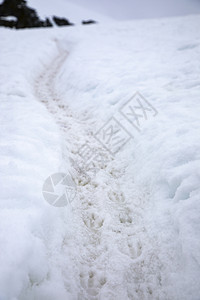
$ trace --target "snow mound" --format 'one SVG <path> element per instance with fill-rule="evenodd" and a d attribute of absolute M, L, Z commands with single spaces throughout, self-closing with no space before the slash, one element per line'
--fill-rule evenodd
<path fill-rule="evenodd" d="M 128 197 L 133 186 L 138 190 L 139 194 L 147 190 L 149 194 L 145 204 L 146 210 L 144 218 L 148 234 L 156 244 L 157 254 L 161 263 L 161 276 L 162 286 L 170 299 L 198 299 L 200 286 L 198 279 L 200 275 L 200 245 L 199 241 L 200 223 L 200 204 L 199 200 L 200 192 L 200 152 L 199 139 L 200 125 L 199 120 L 200 106 L 199 102 L 200 90 L 199 72 L 200 36 L 196 29 L 200 23 L 200 16 L 190 16 L 177 18 L 146 21 L 125 22 L 98 28 L 89 28 L 84 34 L 84 39 L 75 46 L 69 58 L 64 65 L 57 84 L 60 97 L 83 116 L 83 120 L 87 120 L 95 134 L 112 116 L 116 117 L 134 137 L 133 141 L 118 155 L 119 165 L 125 160 L 130 162 L 126 174 L 127 190 L 123 193 Z M 122 117 L 118 110 L 134 95 L 137 90 L 157 109 L 158 114 L 154 119 L 146 121 L 140 134 Z M 74 32 L 68 39 L 75 39 Z M 78 33 L 78 42 L 83 33 Z M 166 299 L 162 294 L 161 299 Z"/>

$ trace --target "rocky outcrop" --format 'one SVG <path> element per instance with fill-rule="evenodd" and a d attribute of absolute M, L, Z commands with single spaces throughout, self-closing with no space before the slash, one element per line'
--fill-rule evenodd
<path fill-rule="evenodd" d="M 75 25 L 69 21 L 69 20 L 65 18 L 61 18 L 57 16 L 53 16 L 52 19 L 48 18 L 44 19 L 46 20 L 41 20 L 38 15 L 35 9 L 31 8 L 27 6 L 27 1 L 25 0 L 4 0 L 2 4 L 0 6 L 0 26 L 1 26 L 18 29 L 28 28 L 47 27 L 52 27 L 54 24 L 58 26 L 70 26 Z M 82 23 L 84 25 L 92 24 L 96 24 L 97 22 L 93 20 L 83 20 Z"/>
<path fill-rule="evenodd" d="M 49 27 L 52 26 L 52 25 L 49 19 L 43 20 L 42 20 L 38 17 L 37 12 L 33 9 L 27 6 L 26 1 L 24 0 L 4 0 L 4 1 L 0 6 L 0 25 L 12 28 L 20 29 L 21 28 L 45 27 Z M 9 17 L 15 17 L 16 19 L 15 21 L 11 20 L 10 22 Z"/>
<path fill-rule="evenodd" d="M 97 22 L 93 20 L 83 20 L 82 23 L 83 25 L 96 24 Z"/>
<path fill-rule="evenodd" d="M 69 20 L 65 18 L 61 18 L 56 16 L 53 16 L 53 20 L 57 26 L 73 26 L 74 24 L 69 21 Z"/>

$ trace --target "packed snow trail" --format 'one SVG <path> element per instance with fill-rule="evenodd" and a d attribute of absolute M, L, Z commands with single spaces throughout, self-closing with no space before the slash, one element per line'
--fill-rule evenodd
<path fill-rule="evenodd" d="M 35 84 L 35 92 L 38 99 L 45 104 L 50 113 L 54 115 L 56 121 L 59 125 L 61 131 L 63 143 L 63 163 L 69 158 L 76 164 L 80 159 L 78 151 L 86 142 L 94 151 L 103 153 L 106 162 L 104 166 L 99 165 L 100 170 L 95 178 L 87 179 L 87 170 L 80 172 L 73 164 L 70 170 L 77 185 L 77 196 L 71 205 L 74 216 L 74 224 L 76 231 L 74 238 L 74 251 L 69 252 L 72 260 L 76 262 L 78 271 L 77 276 L 77 299 L 83 300 L 98 299 L 104 300 L 139 299 L 168 299 L 162 289 L 162 280 L 160 272 L 162 268 L 157 255 L 155 241 L 150 241 L 144 221 L 144 211 L 148 198 L 148 192 L 135 190 L 134 182 L 127 182 L 126 171 L 128 162 L 124 161 L 119 163 L 106 152 L 94 138 L 87 121 L 81 121 L 78 115 L 71 112 L 70 108 L 57 95 L 55 82 L 63 63 L 67 57 L 68 53 L 57 41 L 58 53 L 53 60 L 37 78 Z M 66 236 L 66 243 L 63 247 L 68 248 Z"/>

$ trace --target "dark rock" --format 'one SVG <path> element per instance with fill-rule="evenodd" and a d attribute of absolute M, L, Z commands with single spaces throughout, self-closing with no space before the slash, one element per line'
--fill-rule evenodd
<path fill-rule="evenodd" d="M 3 19 L 0 18 L 0 26 L 2 26 L 12 28 L 16 28 L 16 21 L 11 21 Z"/>
<path fill-rule="evenodd" d="M 24 28 L 45 27 L 52 27 L 53 25 L 49 18 L 44 19 L 46 20 L 41 20 L 37 14 L 36 10 L 33 9 L 27 6 L 27 1 L 25 0 L 4 0 L 4 1 L 0 6 L 0 26 L 4 26 L 6 27 L 20 29 Z M 65 18 L 60 18 L 56 16 L 53 16 L 53 20 L 57 26 L 70 26 L 74 25 Z M 10 20 L 10 17 L 15 17 L 13 18 L 17 20 Z"/>
<path fill-rule="evenodd" d="M 46 18 L 46 20 L 44 22 L 44 26 L 42 27 L 53 27 L 53 25 L 49 19 L 50 18 Z"/>
<path fill-rule="evenodd" d="M 75 24 L 68 22 L 70 21 L 64 18 L 60 18 L 56 16 L 53 16 L 53 20 L 57 26 L 72 26 Z"/>
<path fill-rule="evenodd" d="M 44 21 L 39 18 L 36 11 L 32 8 L 28 7 L 25 0 L 4 0 L 4 1 L 0 6 L 0 26 L 4 26 L 12 28 L 20 29 L 24 28 L 45 27 L 49 27 L 53 26 L 49 19 L 44 20 Z M 1 17 L 10 17 L 8 16 L 13 16 L 17 18 L 17 20 L 16 21 L 12 21 L 2 20 Z"/>
<path fill-rule="evenodd" d="M 4 0 L 3 4 L 1 5 L 0 6 L 0 16 L 6 17 L 11 16 L 17 17 L 17 21 L 15 23 L 15 27 L 18 28 L 23 28 L 38 27 L 41 25 L 41 21 L 37 15 L 36 11 L 26 6 L 26 1 L 24 0 Z"/>
<path fill-rule="evenodd" d="M 93 20 L 83 20 L 82 22 L 82 26 L 83 25 L 96 24 L 97 22 Z"/>

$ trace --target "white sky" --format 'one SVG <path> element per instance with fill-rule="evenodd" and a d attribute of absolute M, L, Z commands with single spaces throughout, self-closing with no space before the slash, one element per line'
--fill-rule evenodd
<path fill-rule="evenodd" d="M 115 19 L 123 20 L 127 19 L 142 18 L 151 18 L 184 15 L 200 13 L 200 0 L 65 0 L 71 2 L 75 4 L 78 4 L 82 6 L 87 7 L 93 10 L 111 17 Z"/>

